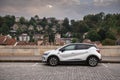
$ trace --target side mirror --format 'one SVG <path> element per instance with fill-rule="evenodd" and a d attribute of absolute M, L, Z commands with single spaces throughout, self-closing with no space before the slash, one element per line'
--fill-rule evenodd
<path fill-rule="evenodd" d="M 62 52 L 64 52 L 66 50 L 63 48 L 59 50 Z"/>

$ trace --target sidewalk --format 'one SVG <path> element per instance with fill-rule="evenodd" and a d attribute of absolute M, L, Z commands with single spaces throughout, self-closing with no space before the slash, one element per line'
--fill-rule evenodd
<path fill-rule="evenodd" d="M 3 56 L 1 57 L 0 55 L 0 62 L 41 62 L 41 56 Z M 105 63 L 120 63 L 120 57 L 107 57 L 103 56 L 102 58 L 102 62 Z"/>

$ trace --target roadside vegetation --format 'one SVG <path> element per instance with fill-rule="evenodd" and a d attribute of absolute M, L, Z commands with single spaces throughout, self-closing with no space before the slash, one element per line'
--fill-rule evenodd
<path fill-rule="evenodd" d="M 5 35 L 9 34 L 13 37 L 17 37 L 17 39 L 19 35 L 23 33 L 27 33 L 31 38 L 31 40 L 29 41 L 33 42 L 34 40 L 32 38 L 34 34 L 44 34 L 44 36 L 48 36 L 50 42 L 54 42 L 55 34 L 57 33 L 61 34 L 62 38 L 74 38 L 73 42 L 75 42 L 77 39 L 80 43 L 83 39 L 90 39 L 92 41 L 98 41 L 102 42 L 103 45 L 114 45 L 116 41 L 116 40 L 120 38 L 120 14 L 106 14 L 103 12 L 96 14 L 89 14 L 83 17 L 83 20 L 69 20 L 68 18 L 64 18 L 60 24 L 60 20 L 57 19 L 53 17 L 49 18 L 51 22 L 49 22 L 48 18 L 44 17 L 45 18 L 40 19 L 38 15 L 36 15 L 29 20 L 25 19 L 24 17 L 20 17 L 19 21 L 17 23 L 16 21 L 16 17 L 14 16 L 8 15 L 4 16 L 0 16 L 0 33 L 1 35 Z M 19 26 L 19 28 L 17 29 L 15 34 L 11 33 L 10 31 L 11 31 L 14 24 L 20 25 Z M 38 29 L 37 25 L 42 27 L 42 30 Z M 33 26 L 33 29 L 30 30 L 29 27 L 32 26 Z M 71 35 L 67 35 L 68 31 Z M 27 27 L 23 27 L 23 25 L 25 26 Z"/>

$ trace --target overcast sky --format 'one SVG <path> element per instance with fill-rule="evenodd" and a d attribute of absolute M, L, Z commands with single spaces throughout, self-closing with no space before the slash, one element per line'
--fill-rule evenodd
<path fill-rule="evenodd" d="M 80 19 L 78 20 L 82 19 L 85 15 L 90 14 L 94 14 L 102 12 L 109 13 L 120 13 L 120 0 L 0 0 L 0 16 L 9 15 L 14 15 L 18 17 L 20 16 L 24 16 L 25 18 L 29 18 L 34 16 L 37 15 L 41 18 L 46 17 L 55 17 L 59 19 L 65 19 L 63 18 L 68 17 L 70 19 Z"/>

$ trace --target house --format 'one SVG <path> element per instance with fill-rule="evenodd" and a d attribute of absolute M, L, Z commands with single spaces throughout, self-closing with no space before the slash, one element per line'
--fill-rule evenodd
<path fill-rule="evenodd" d="M 57 33 L 55 35 L 55 45 L 63 45 L 64 43 L 64 42 L 61 38 L 61 34 Z"/>
<path fill-rule="evenodd" d="M 17 24 L 15 24 L 12 26 L 12 30 L 17 31 L 19 27 Z"/>
<path fill-rule="evenodd" d="M 16 39 L 12 38 L 11 37 L 7 35 L 8 36 L 0 36 L 0 45 L 11 45 L 16 46 L 17 42 Z"/>
<path fill-rule="evenodd" d="M 28 29 L 29 30 L 34 30 L 34 28 L 31 24 Z"/>
<path fill-rule="evenodd" d="M 65 41 L 60 38 L 55 38 L 55 45 L 64 45 L 65 43 Z"/>
<path fill-rule="evenodd" d="M 33 38 L 35 41 L 42 40 L 43 40 L 44 36 L 45 35 L 39 34 L 35 34 L 33 37 Z"/>
<path fill-rule="evenodd" d="M 18 22 L 20 21 L 20 17 L 15 17 L 15 21 Z"/>
<path fill-rule="evenodd" d="M 61 38 L 64 42 L 64 44 L 68 44 L 72 42 L 73 38 Z"/>
<path fill-rule="evenodd" d="M 43 27 L 41 25 L 37 25 L 36 29 L 39 31 L 43 30 Z"/>
<path fill-rule="evenodd" d="M 55 38 L 61 38 L 61 34 L 57 33 L 55 34 Z"/>
<path fill-rule="evenodd" d="M 30 40 L 30 36 L 28 34 L 24 33 L 19 36 L 19 41 L 24 41 L 29 42 Z"/>
<path fill-rule="evenodd" d="M 57 33 L 55 35 L 55 44 L 57 45 L 61 45 L 68 44 L 72 42 L 73 38 L 61 38 L 61 34 Z"/>
<path fill-rule="evenodd" d="M 28 27 L 25 25 L 23 25 L 19 28 L 23 31 L 27 30 Z"/>

